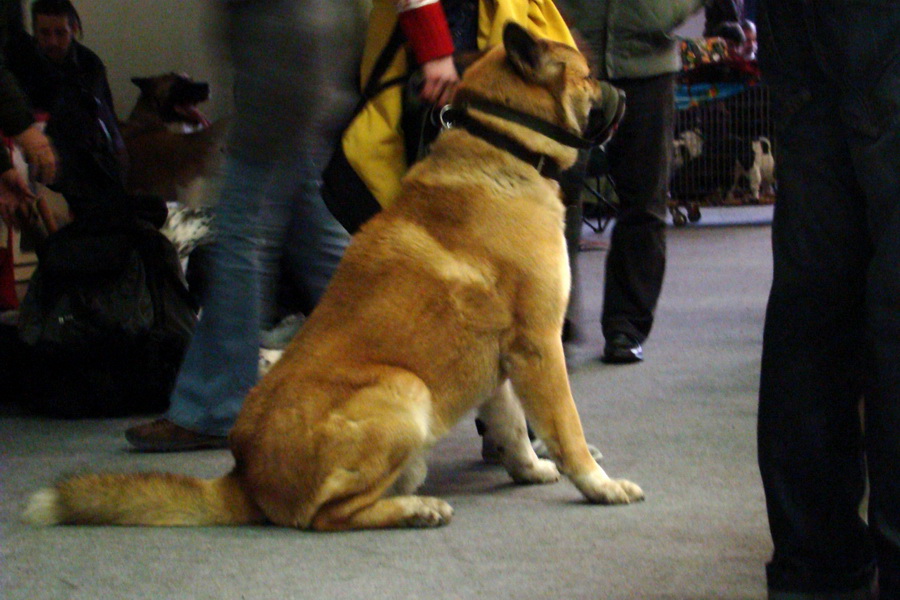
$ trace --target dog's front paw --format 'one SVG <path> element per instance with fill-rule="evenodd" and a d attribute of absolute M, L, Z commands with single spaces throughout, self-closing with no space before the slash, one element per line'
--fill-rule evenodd
<path fill-rule="evenodd" d="M 418 501 L 418 505 L 414 509 L 404 520 L 403 525 L 407 527 L 436 527 L 448 524 L 452 518 L 453 510 L 451 506 L 446 502 L 438 498 L 418 496 L 420 497 L 413 497 Z"/>
<path fill-rule="evenodd" d="M 529 464 L 518 464 L 508 469 L 509 474 L 516 484 L 540 484 L 553 483 L 559 480 L 560 475 L 557 466 L 553 461 L 544 459 L 539 459 Z"/>
<path fill-rule="evenodd" d="M 642 489 L 635 483 L 625 479 L 617 479 L 612 480 L 619 485 L 628 497 L 628 503 L 641 501 L 645 499 L 645 495 Z"/>
<path fill-rule="evenodd" d="M 602 469 L 598 469 L 585 476 L 575 476 L 571 479 L 576 486 L 590 502 L 602 504 L 626 504 L 643 500 L 645 495 L 638 485 L 630 481 L 622 479 L 610 479 Z"/>

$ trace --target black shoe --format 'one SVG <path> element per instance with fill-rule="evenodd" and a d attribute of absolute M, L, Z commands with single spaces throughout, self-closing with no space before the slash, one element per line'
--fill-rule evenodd
<path fill-rule="evenodd" d="M 643 360 L 643 352 L 641 344 L 626 334 L 622 333 L 617 333 L 612 336 L 606 344 L 601 360 L 602 362 L 610 364 L 625 364 L 639 362 Z"/>
<path fill-rule="evenodd" d="M 170 452 L 212 449 L 225 449 L 229 447 L 227 437 L 199 433 L 188 430 L 164 418 L 160 418 L 154 421 L 129 428 L 125 434 L 127 440 L 136 450 L 144 452 Z"/>

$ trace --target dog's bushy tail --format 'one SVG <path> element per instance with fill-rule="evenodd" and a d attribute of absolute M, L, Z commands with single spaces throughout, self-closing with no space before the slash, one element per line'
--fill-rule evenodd
<path fill-rule="evenodd" d="M 217 479 L 208 480 L 164 473 L 141 473 L 137 474 L 90 474 L 73 476 L 62 480 L 52 487 L 41 490 L 32 496 L 23 515 L 23 520 L 34 525 L 43 526 L 68 524 L 170 526 L 238 525 L 264 522 L 266 518 L 245 492 L 237 476 L 233 473 Z"/>

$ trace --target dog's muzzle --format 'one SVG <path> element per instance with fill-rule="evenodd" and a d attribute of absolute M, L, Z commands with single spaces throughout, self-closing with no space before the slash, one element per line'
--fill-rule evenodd
<path fill-rule="evenodd" d="M 625 108 L 625 92 L 602 80 L 599 84 L 601 89 L 601 100 L 599 105 L 592 107 L 588 116 L 588 123 L 586 129 L 583 133 L 583 137 L 595 146 L 601 145 L 611 138 L 624 114 Z"/>

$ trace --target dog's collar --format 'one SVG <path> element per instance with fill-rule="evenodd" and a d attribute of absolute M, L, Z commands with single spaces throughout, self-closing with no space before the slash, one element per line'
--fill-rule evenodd
<path fill-rule="evenodd" d="M 471 134 L 513 155 L 537 169 L 541 176 L 559 181 L 562 171 L 556 160 L 545 154 L 530 150 L 513 138 L 487 126 L 470 116 L 469 109 L 474 109 L 526 127 L 565 146 L 581 149 L 593 148 L 594 143 L 563 128 L 544 120 L 497 103 L 475 97 L 470 97 L 465 100 L 446 107 L 441 111 L 440 120 L 445 128 L 461 127 Z"/>
<path fill-rule="evenodd" d="M 488 127 L 463 112 L 453 115 L 452 126 L 463 128 L 469 133 L 514 156 L 535 168 L 541 176 L 559 181 L 562 172 L 557 162 L 548 155 L 532 151 L 513 138 Z"/>
<path fill-rule="evenodd" d="M 458 111 L 464 114 L 471 108 L 502 119 L 522 125 L 565 146 L 581 149 L 590 149 L 598 144 L 559 126 L 529 114 L 521 112 L 501 104 L 480 98 L 471 96 L 457 104 L 452 105 L 452 112 Z"/>

